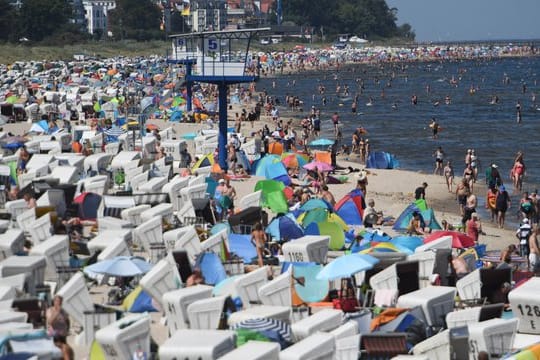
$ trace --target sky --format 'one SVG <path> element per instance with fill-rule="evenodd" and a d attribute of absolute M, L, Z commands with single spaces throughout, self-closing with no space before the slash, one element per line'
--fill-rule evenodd
<path fill-rule="evenodd" d="M 394 7 L 398 9 L 398 25 L 406 22 L 410 24 L 416 33 L 416 40 L 421 42 L 430 41 L 482 40 L 521 39 L 540 39 L 540 0 L 386 0 L 389 7 Z"/>

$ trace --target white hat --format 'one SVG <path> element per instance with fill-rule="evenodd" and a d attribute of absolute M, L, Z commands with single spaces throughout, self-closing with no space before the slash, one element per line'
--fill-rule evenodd
<path fill-rule="evenodd" d="M 223 179 L 221 179 L 217 182 L 220 183 L 225 183 L 225 180 Z"/>
<path fill-rule="evenodd" d="M 527 224 L 529 222 L 528 218 L 524 218 L 523 221 L 524 224 Z"/>
<path fill-rule="evenodd" d="M 494 168 L 498 168 L 499 167 L 495 164 L 490 165 Z"/>
<path fill-rule="evenodd" d="M 366 179 L 367 175 L 366 169 L 365 171 L 364 169 L 360 171 L 357 176 L 358 177 L 358 181 L 359 180 L 363 181 L 362 180 Z"/>

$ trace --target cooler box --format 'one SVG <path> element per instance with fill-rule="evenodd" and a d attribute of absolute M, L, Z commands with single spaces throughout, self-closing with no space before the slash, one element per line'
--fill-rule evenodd
<path fill-rule="evenodd" d="M 283 306 L 271 306 L 262 305 L 258 306 L 254 306 L 247 309 L 235 312 L 229 315 L 228 321 L 228 325 L 231 327 L 241 322 L 246 320 L 266 318 L 277 320 L 287 323 L 290 323 L 290 318 L 291 308 Z"/>
<path fill-rule="evenodd" d="M 141 218 L 143 222 L 151 219 L 157 216 L 161 218 L 162 219 L 170 220 L 173 214 L 173 209 L 172 204 L 168 203 L 161 203 L 141 213 Z"/>
<path fill-rule="evenodd" d="M 16 255 L 21 253 L 24 249 L 24 243 L 25 239 L 24 234 L 22 230 L 11 228 L 13 229 L 9 229 L 4 233 L 0 235 L 0 260 L 5 259 L 12 255 Z"/>
<path fill-rule="evenodd" d="M 519 332 L 523 333 L 540 335 L 540 277 L 533 277 L 518 287 L 509 292 L 508 297 L 514 316 L 520 320 L 519 325 Z"/>
<path fill-rule="evenodd" d="M 69 267 L 69 239 L 67 235 L 54 235 L 43 242 L 36 245 L 30 250 L 29 255 L 41 255 L 45 257 L 47 264 L 45 277 L 46 275 L 47 280 L 56 281 L 58 278 L 60 268 Z"/>
<path fill-rule="evenodd" d="M 307 359 L 328 360 L 333 360 L 335 351 L 335 338 L 330 334 L 319 332 L 303 339 L 302 341 L 298 342 L 284 350 L 280 354 L 280 360 L 303 360 Z"/>
<path fill-rule="evenodd" d="M 335 358 L 341 360 L 358 360 L 360 352 L 360 339 L 361 335 L 354 335 L 341 338 L 336 338 L 336 349 Z"/>
<path fill-rule="evenodd" d="M 398 298 L 397 305 L 398 308 L 413 308 L 417 306 L 421 306 L 425 317 L 429 326 L 441 327 L 445 327 L 445 316 L 454 309 L 454 300 L 456 292 L 455 288 L 451 287 L 435 286 L 431 286 L 402 295 Z"/>
<path fill-rule="evenodd" d="M 0 275 L 3 277 L 26 273 L 26 284 L 29 295 L 36 295 L 36 286 L 44 283 L 45 270 L 47 262 L 45 256 L 10 256 L 10 257 L 0 262 Z"/>
<path fill-rule="evenodd" d="M 187 232 L 177 238 L 175 242 L 174 249 L 177 250 L 182 250 L 186 251 L 190 260 L 191 264 L 195 264 L 197 255 L 199 255 L 202 251 L 200 239 L 194 226 L 190 226 Z"/>
<path fill-rule="evenodd" d="M 329 332 L 337 339 L 340 339 L 356 335 L 359 333 L 358 329 L 358 325 L 356 321 L 351 320 L 335 329 Z M 360 343 L 359 341 L 358 344 Z"/>
<path fill-rule="evenodd" d="M 192 329 L 205 329 L 214 330 L 218 329 L 226 298 L 225 296 L 219 296 L 206 299 L 199 300 L 192 303 L 187 307 L 187 311 L 189 322 L 189 327 Z"/>
<path fill-rule="evenodd" d="M 153 266 L 151 270 L 141 278 L 140 283 L 141 287 L 155 300 L 161 304 L 162 302 L 163 295 L 167 292 L 178 289 L 180 285 L 180 279 L 177 268 L 165 259 L 161 259 L 157 264 Z"/>
<path fill-rule="evenodd" d="M 294 337 L 297 341 L 305 338 L 318 331 L 330 331 L 335 329 L 341 325 L 343 317 L 343 313 L 341 310 L 331 309 L 324 309 L 304 319 L 298 321 L 292 324 L 291 327 Z"/>
<path fill-rule="evenodd" d="M 248 341 L 247 343 L 234 350 L 219 358 L 219 360 L 279 360 L 280 347 L 278 343 L 271 342 L 257 341 Z"/>
<path fill-rule="evenodd" d="M 158 215 L 150 219 L 145 221 L 134 229 L 133 234 L 134 242 L 139 246 L 143 248 L 147 251 L 151 250 L 150 249 L 150 244 L 155 243 L 163 243 L 162 219 Z"/>
<path fill-rule="evenodd" d="M 314 262 L 320 264 L 326 264 L 327 260 L 328 247 L 330 239 L 329 236 L 322 236 L 309 235 L 287 242 L 282 246 L 283 255 L 286 261 L 293 262 Z"/>
<path fill-rule="evenodd" d="M 72 318 L 76 320 L 79 325 L 84 325 L 85 323 L 84 313 L 94 311 L 94 306 L 88 290 L 86 286 L 84 275 L 80 272 L 73 275 L 69 281 L 56 293 L 63 298 L 62 307 Z"/>
<path fill-rule="evenodd" d="M 122 360 L 134 358 L 135 352 L 147 355 L 142 359 L 150 357 L 150 326 L 151 320 L 149 315 L 138 315 L 129 315 L 99 330 L 95 334 L 96 340 L 100 345 L 105 355 L 106 359 L 111 360 Z"/>
<path fill-rule="evenodd" d="M 261 286 L 258 291 L 259 297 L 263 305 L 284 306 L 292 307 L 292 295 L 291 274 L 288 270 L 282 274 L 278 276 L 266 284 Z"/>
<path fill-rule="evenodd" d="M 234 331 L 214 330 L 190 330 L 182 329 L 177 331 L 159 347 L 159 360 L 215 360 L 235 349 L 236 339 L 236 335 Z"/>
<path fill-rule="evenodd" d="M 188 305 L 198 300 L 209 298 L 212 296 L 213 287 L 205 285 L 195 285 L 197 286 L 188 287 L 164 293 L 162 297 L 163 306 L 168 322 L 169 333 L 173 334 L 176 330 L 189 328 L 189 319 L 187 309 Z"/>
<path fill-rule="evenodd" d="M 247 308 L 255 304 L 260 304 L 260 299 L 258 293 L 259 288 L 264 285 L 268 282 L 268 266 L 263 267 L 246 274 L 238 276 L 234 281 L 234 284 L 238 295 L 242 299 L 243 308 Z"/>
<path fill-rule="evenodd" d="M 506 320 L 504 319 L 493 319 L 473 324 L 468 324 L 469 338 L 469 348 L 470 360 L 476 360 L 480 351 L 486 351 L 491 357 L 495 356 L 499 357 L 511 351 L 518 326 L 519 320 L 515 318 Z"/>
<path fill-rule="evenodd" d="M 413 351 L 414 355 L 419 355 L 423 354 L 431 360 L 446 360 L 450 359 L 450 337 L 448 329 L 434 335 L 419 343 L 414 346 Z"/>
<path fill-rule="evenodd" d="M 116 229 L 114 230 L 110 230 L 100 231 L 97 236 L 91 239 L 87 244 L 90 253 L 94 253 L 99 250 L 103 250 L 110 245 L 112 240 L 121 239 L 127 244 L 131 243 L 132 237 L 132 229 Z"/>
<path fill-rule="evenodd" d="M 114 238 L 109 240 L 109 245 L 102 250 L 97 257 L 98 261 L 102 261 L 108 259 L 112 259 L 119 256 L 132 256 L 131 252 L 128 247 L 126 242 L 120 238 Z"/>

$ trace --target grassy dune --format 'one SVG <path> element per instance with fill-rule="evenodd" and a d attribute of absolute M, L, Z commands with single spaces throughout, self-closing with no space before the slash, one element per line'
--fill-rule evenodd
<path fill-rule="evenodd" d="M 164 55 L 166 51 L 171 48 L 171 43 L 164 41 L 137 42 L 133 41 L 124 41 L 122 42 L 90 42 L 82 44 L 59 46 L 33 46 L 30 44 L 0 44 L 0 63 L 7 64 L 17 61 L 44 60 L 71 60 L 75 54 L 83 54 L 89 56 L 112 57 L 117 56 L 156 55 Z"/>

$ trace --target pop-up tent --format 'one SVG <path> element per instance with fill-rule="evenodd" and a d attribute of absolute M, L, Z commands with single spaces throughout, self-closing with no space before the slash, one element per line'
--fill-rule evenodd
<path fill-rule="evenodd" d="M 388 169 L 392 169 L 399 168 L 399 162 L 394 155 L 386 152 L 380 151 L 375 152 L 371 152 L 368 156 L 366 163 L 366 168 Z"/>
<path fill-rule="evenodd" d="M 355 189 L 344 196 L 335 206 L 335 210 L 338 215 L 344 220 L 346 224 L 351 225 L 363 225 L 363 213 L 366 206 L 365 205 L 364 195 L 361 190 Z"/>
<path fill-rule="evenodd" d="M 419 199 L 409 205 L 401 214 L 397 219 L 393 227 L 394 230 L 403 231 L 407 229 L 415 212 L 419 213 L 422 217 L 425 223 L 425 226 L 433 230 L 441 230 L 442 228 L 436 219 L 433 209 L 427 207 L 425 200 Z"/>
<path fill-rule="evenodd" d="M 262 180 L 258 181 L 254 189 L 254 192 L 261 190 L 262 192 L 262 206 L 271 209 L 275 214 L 283 213 L 287 213 L 289 209 L 287 202 L 287 199 L 284 193 L 285 186 L 282 182 L 274 180 Z"/>

